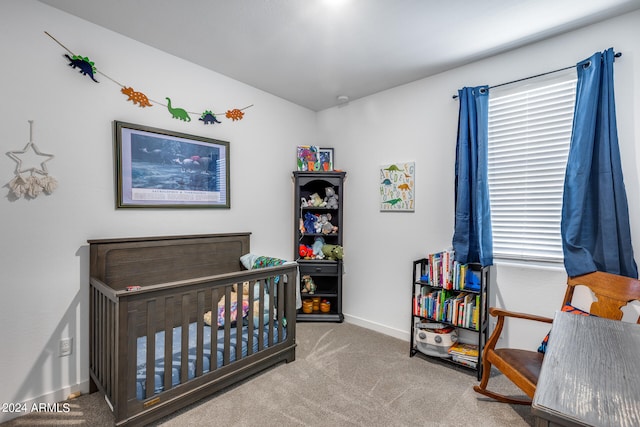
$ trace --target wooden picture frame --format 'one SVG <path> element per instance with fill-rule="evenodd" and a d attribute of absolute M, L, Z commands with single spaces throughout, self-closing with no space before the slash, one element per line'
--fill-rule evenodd
<path fill-rule="evenodd" d="M 116 187 L 116 208 L 230 208 L 229 142 L 118 121 L 114 121 L 114 140 Z"/>

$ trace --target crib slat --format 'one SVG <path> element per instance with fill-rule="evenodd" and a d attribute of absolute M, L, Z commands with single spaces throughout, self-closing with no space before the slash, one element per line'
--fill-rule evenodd
<path fill-rule="evenodd" d="M 113 354 L 114 349 L 113 342 L 115 335 L 114 328 L 115 330 L 115 323 L 113 317 L 112 303 L 105 297 L 105 302 L 106 306 L 105 311 L 106 329 L 105 352 L 108 355 Z M 106 380 L 106 384 L 105 388 L 107 391 L 107 395 L 111 395 L 111 392 L 114 379 L 114 374 L 111 360 L 108 360 L 107 366 L 105 374 Z"/>
<path fill-rule="evenodd" d="M 264 316 L 265 310 L 264 304 L 265 296 L 265 280 L 260 280 L 259 291 L 259 307 L 258 311 L 261 316 Z M 260 319 L 262 320 L 258 324 L 258 351 L 264 350 L 264 319 Z"/>
<path fill-rule="evenodd" d="M 96 303 L 97 307 L 97 311 L 99 316 L 96 323 L 96 341 L 100 349 L 99 353 L 96 355 L 95 360 L 96 374 L 101 384 L 103 384 L 102 369 L 103 352 L 102 348 L 103 338 L 102 334 L 103 314 L 103 296 L 100 294 L 98 294 Z"/>
<path fill-rule="evenodd" d="M 188 369 L 189 329 L 189 294 L 187 293 L 182 295 L 182 301 L 181 312 L 182 316 L 181 343 L 181 362 L 180 383 L 182 384 L 188 381 Z"/>
<path fill-rule="evenodd" d="M 118 320 L 125 333 L 121 331 L 118 335 L 118 345 L 122 348 L 126 348 L 126 351 L 119 351 L 119 358 L 116 367 L 116 375 L 118 375 L 119 382 L 114 390 L 115 404 L 118 405 L 118 399 L 122 398 L 124 391 L 124 395 L 127 399 L 136 398 L 137 360 L 137 334 L 128 328 L 134 328 L 137 317 L 140 315 L 137 309 L 138 305 L 132 302 L 130 307 L 121 303 L 120 312 L 116 311 L 116 316 L 118 316 Z M 127 378 L 126 384 L 119 378 Z M 127 376 L 123 376 L 125 372 Z"/>
<path fill-rule="evenodd" d="M 89 367 L 91 372 L 95 373 L 95 357 L 97 346 L 96 337 L 96 330 L 95 328 L 96 324 L 95 320 L 97 315 L 96 310 L 95 302 L 97 290 L 92 286 L 90 286 L 90 290 L 89 317 L 89 336 L 90 338 L 89 342 L 90 350 Z"/>
<path fill-rule="evenodd" d="M 268 280 L 269 284 L 269 295 L 270 295 L 268 308 L 269 314 L 268 342 L 269 347 L 273 346 L 274 334 L 273 335 L 274 325 L 274 312 L 275 290 L 275 278 L 271 276 Z"/>
<path fill-rule="evenodd" d="M 254 312 L 254 306 L 255 294 L 254 290 L 255 286 L 255 281 L 251 282 L 250 280 L 249 285 L 249 292 L 248 296 L 249 308 L 247 319 L 248 320 L 247 331 L 247 355 L 253 354 L 253 343 L 254 339 L 253 335 L 254 327 L 254 317 L 259 315 Z"/>
<path fill-rule="evenodd" d="M 230 323 L 231 301 L 230 303 L 231 295 L 231 287 L 226 285 L 225 290 L 225 301 L 224 324 L 224 342 L 223 363 L 224 367 L 230 363 Z"/>
<path fill-rule="evenodd" d="M 173 332 L 174 310 L 174 296 L 169 296 L 164 299 L 164 338 L 165 342 L 164 347 L 164 382 L 163 380 L 164 390 L 170 390 L 173 386 L 172 372 L 173 368 Z"/>
<path fill-rule="evenodd" d="M 154 395 L 155 385 L 155 357 L 156 351 L 155 328 L 155 316 L 156 300 L 152 299 L 147 301 L 146 308 L 146 341 L 147 345 L 146 354 L 146 393 L 145 397 L 149 398 Z"/>
<path fill-rule="evenodd" d="M 277 307 L 278 333 L 278 342 L 284 341 L 283 331 L 284 327 L 283 323 L 283 319 L 285 319 L 285 315 L 284 311 L 285 303 L 284 296 L 285 298 L 285 278 L 282 274 L 278 283 L 277 298 L 278 296 Z"/>
<path fill-rule="evenodd" d="M 238 283 L 236 290 L 236 307 L 237 311 L 236 318 L 236 356 L 235 360 L 238 361 L 242 358 L 242 342 L 243 344 L 242 336 L 243 316 L 244 312 L 243 301 L 243 283 Z"/>
<path fill-rule="evenodd" d="M 218 366 L 217 345 L 217 310 L 219 298 L 218 295 L 218 290 L 214 288 L 211 293 L 211 356 L 210 371 L 216 370 Z"/>
<path fill-rule="evenodd" d="M 204 291 L 199 291 L 197 294 L 197 333 L 196 356 L 196 371 L 195 373 L 196 377 L 202 376 L 203 372 L 204 364 L 204 354 L 203 350 L 204 344 L 204 323 L 205 293 Z"/>

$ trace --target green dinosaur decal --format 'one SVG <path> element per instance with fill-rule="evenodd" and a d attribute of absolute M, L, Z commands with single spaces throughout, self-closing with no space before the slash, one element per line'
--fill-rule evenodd
<path fill-rule="evenodd" d="M 395 165 L 390 165 L 390 166 L 383 170 L 394 171 L 398 171 L 402 170 Z"/>
<path fill-rule="evenodd" d="M 398 203 L 402 201 L 402 199 L 398 198 L 394 199 L 391 199 L 383 202 L 383 203 L 387 203 L 393 206 Z"/>
<path fill-rule="evenodd" d="M 172 108 L 171 102 L 171 98 L 165 97 L 168 102 L 168 103 L 167 107 L 173 118 L 189 122 L 192 120 L 187 112 L 187 111 L 181 108 Z"/>

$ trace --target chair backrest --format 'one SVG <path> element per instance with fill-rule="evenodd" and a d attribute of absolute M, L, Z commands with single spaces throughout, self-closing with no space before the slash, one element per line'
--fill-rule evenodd
<path fill-rule="evenodd" d="M 640 301 L 640 280 L 603 272 L 595 272 L 575 277 L 569 277 L 567 281 L 568 285 L 563 304 L 571 303 L 574 295 L 575 287 L 581 285 L 588 287 L 594 295 L 595 300 L 591 305 L 589 312 L 594 315 L 614 320 L 621 320 L 624 314 L 622 308 L 632 301 Z M 640 313 L 636 319 L 636 323 L 640 323 Z"/>

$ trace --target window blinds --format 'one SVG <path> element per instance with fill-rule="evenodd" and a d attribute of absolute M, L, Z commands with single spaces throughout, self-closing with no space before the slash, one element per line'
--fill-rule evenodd
<path fill-rule="evenodd" d="M 576 86 L 575 69 L 554 76 L 527 82 L 514 87 L 495 89 L 490 90 L 488 129 L 488 174 L 492 222 L 494 257 L 501 258 L 549 261 L 562 261 L 563 256 L 560 229 L 564 177 L 571 136 Z"/>

